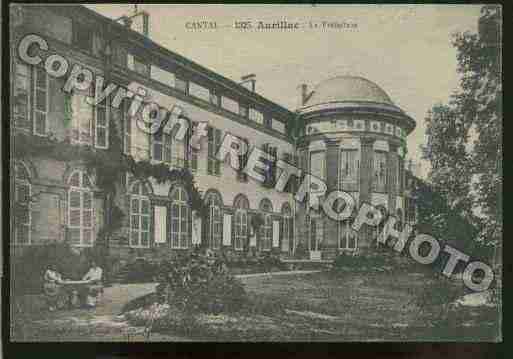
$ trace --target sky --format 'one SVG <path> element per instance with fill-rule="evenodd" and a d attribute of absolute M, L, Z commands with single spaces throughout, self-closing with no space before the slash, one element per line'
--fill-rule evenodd
<path fill-rule="evenodd" d="M 421 176 L 426 176 L 429 164 L 421 160 L 420 144 L 425 143 L 425 118 L 429 109 L 438 102 L 447 103 L 450 96 L 459 86 L 456 52 L 451 43 L 452 33 L 465 31 L 476 32 L 480 5 L 256 5 L 229 5 L 139 4 L 138 8 L 147 11 L 150 16 L 150 38 L 161 45 L 235 81 L 250 73 L 256 74 L 256 91 L 263 96 L 292 110 L 297 109 L 299 102 L 299 85 L 305 83 L 312 89 L 321 81 L 335 76 L 346 75 L 362 76 L 378 84 L 397 105 L 416 120 L 418 127 L 407 137 L 408 156 L 422 165 Z M 234 27 L 234 21 L 273 22 L 284 21 L 302 23 L 299 30 L 241 30 Z M 127 4 L 95 4 L 86 6 L 108 17 L 114 18 L 133 13 L 135 6 Z M 217 22 L 217 30 L 187 30 L 186 23 L 195 21 Z M 322 28 L 322 21 L 357 25 L 350 28 Z M 310 29 L 309 22 L 320 24 L 318 28 Z"/>

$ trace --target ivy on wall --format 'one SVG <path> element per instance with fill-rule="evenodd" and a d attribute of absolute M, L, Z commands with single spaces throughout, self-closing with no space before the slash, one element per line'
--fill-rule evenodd
<path fill-rule="evenodd" d="M 23 158 L 40 156 L 66 162 L 73 161 L 82 161 L 89 172 L 96 175 L 96 184 L 106 195 L 113 198 L 116 193 L 116 183 L 119 183 L 121 173 L 130 173 L 137 179 L 146 179 L 152 177 L 159 183 L 172 182 L 179 182 L 184 186 L 189 195 L 189 203 L 192 210 L 196 210 L 202 217 L 206 215 L 207 211 L 192 174 L 187 168 L 171 169 L 164 163 L 154 164 L 147 160 L 135 161 L 132 156 L 124 154 L 121 140 L 116 127 L 111 121 L 109 137 L 109 149 L 105 150 L 95 148 L 89 145 L 71 145 L 69 139 L 60 142 L 51 134 L 47 137 L 32 136 L 21 132 L 14 135 L 13 141 L 14 145 L 13 154 L 14 158 Z M 121 225 L 121 220 L 111 219 L 111 224 Z M 118 217 L 122 217 L 118 211 L 112 208 L 111 217 L 116 213 Z"/>

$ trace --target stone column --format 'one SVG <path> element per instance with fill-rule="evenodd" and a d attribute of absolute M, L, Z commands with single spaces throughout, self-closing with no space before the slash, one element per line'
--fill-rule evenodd
<path fill-rule="evenodd" d="M 326 181 L 328 189 L 326 193 L 327 195 L 333 191 L 338 190 L 338 180 L 339 158 L 339 140 L 333 140 L 326 143 L 327 144 L 326 151 L 326 158 L 327 176 Z M 324 214 L 324 225 L 325 231 L 324 236 L 324 240 L 322 245 L 323 249 L 337 249 L 338 245 L 338 228 L 337 226 L 338 222 L 330 218 Z"/>
<path fill-rule="evenodd" d="M 387 157 L 387 165 L 388 171 L 387 182 L 388 206 L 389 214 L 395 215 L 396 209 L 397 185 L 398 177 L 397 179 L 398 161 L 397 145 L 389 142 L 389 151 Z"/>
<path fill-rule="evenodd" d="M 360 139 L 361 143 L 360 175 L 359 207 L 365 202 L 371 204 L 371 200 L 373 173 L 373 145 L 376 139 L 363 137 Z M 358 247 L 366 251 L 370 245 L 369 235 L 370 227 L 365 225 L 360 228 L 358 235 Z"/>
<path fill-rule="evenodd" d="M 361 143 L 361 148 L 360 171 L 360 194 L 359 192 L 360 200 L 360 205 L 364 202 L 371 202 L 372 183 L 373 159 L 373 144 L 376 140 L 373 138 L 367 138 L 363 137 L 360 139 Z"/>

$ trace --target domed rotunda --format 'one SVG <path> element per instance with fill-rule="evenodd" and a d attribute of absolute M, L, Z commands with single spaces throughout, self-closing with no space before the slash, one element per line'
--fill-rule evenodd
<path fill-rule="evenodd" d="M 344 251 L 365 251 L 374 247 L 379 229 L 364 225 L 357 233 L 350 227 L 357 210 L 362 203 L 371 203 L 382 211 L 393 214 L 399 219 L 404 220 L 404 158 L 406 151 L 406 137 L 415 129 L 415 121 L 396 105 L 381 87 L 365 78 L 353 76 L 338 76 L 319 83 L 311 92 L 307 91 L 306 85 L 302 85 L 302 105 L 298 111 L 305 124 L 305 131 L 298 141 L 297 146 L 299 165 L 306 172 L 323 179 L 328 187 L 326 195 L 335 190 L 347 192 L 354 198 L 356 206 L 353 216 L 347 220 L 339 222 L 333 220 L 320 211 L 308 210 L 303 203 L 297 211 L 298 216 L 296 224 L 299 246 L 309 253 L 310 259 L 329 259 Z"/>

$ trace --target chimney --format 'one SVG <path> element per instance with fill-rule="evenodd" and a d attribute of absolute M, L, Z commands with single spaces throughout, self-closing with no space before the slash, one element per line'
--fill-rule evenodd
<path fill-rule="evenodd" d="M 137 10 L 131 15 L 127 16 L 125 15 L 116 20 L 121 23 L 128 28 L 138 32 L 148 37 L 149 37 L 149 15 L 145 10 L 137 11 Z"/>
<path fill-rule="evenodd" d="M 254 74 L 249 74 L 241 77 L 242 82 L 240 82 L 240 85 L 244 86 L 244 87 L 253 92 L 255 92 L 256 75 Z"/>

